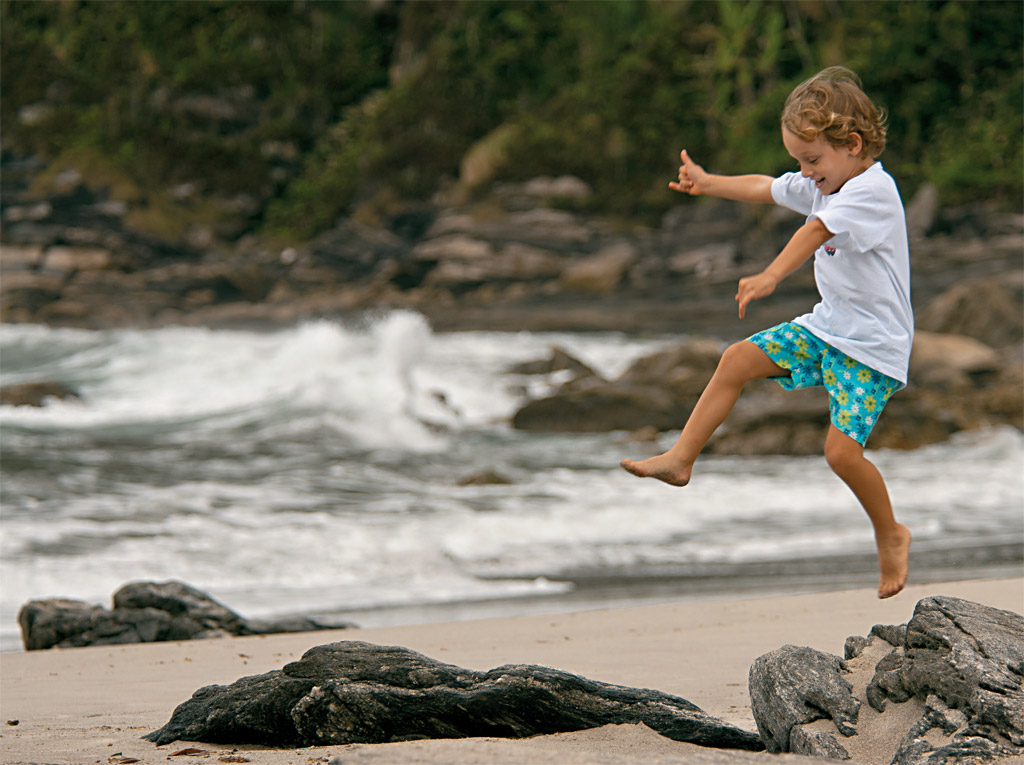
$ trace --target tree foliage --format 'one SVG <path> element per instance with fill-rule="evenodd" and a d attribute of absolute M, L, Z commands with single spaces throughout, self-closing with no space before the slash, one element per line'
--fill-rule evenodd
<path fill-rule="evenodd" d="M 213 188 L 228 190 L 248 189 L 266 182 L 269 162 L 261 151 L 268 141 L 291 141 L 299 152 L 308 151 L 349 106 L 386 84 L 396 20 L 393 14 L 379 13 L 362 3 L 208 2 L 128 2 L 120 0 L 42 2 L 7 0 L 0 5 L 0 53 L 2 60 L 3 143 L 55 156 L 70 148 L 91 148 L 102 152 L 145 185 L 201 179 Z M 54 114 L 43 124 L 21 125 L 17 119 L 21 106 L 42 102 L 52 105 Z"/>
<path fill-rule="evenodd" d="M 935 182 L 947 204 L 987 200 L 1018 209 L 1022 201 L 1022 35 L 1024 7 L 1020 2 L 779 0 L 544 2 L 540 1 L 373 3 L 259 2 L 149 3 L 4 0 L 0 22 L 4 146 L 56 156 L 78 145 L 101 151 L 145 188 L 199 178 L 212 190 L 261 189 L 267 227 L 298 237 L 311 236 L 357 206 L 399 199 L 424 199 L 457 180 L 465 153 L 499 131 L 508 139 L 494 161 L 493 180 L 516 180 L 538 175 L 577 174 L 594 187 L 593 207 L 626 215 L 657 214 L 674 201 L 666 189 L 682 147 L 713 171 L 776 173 L 793 168 L 779 138 L 778 113 L 789 89 L 824 66 L 841 63 L 859 72 L 870 96 L 888 112 L 890 144 L 882 158 L 907 195 L 925 181 Z M 52 117 L 43 123 L 19 120 L 21 107 L 41 102 L 52 105 Z M 267 146 L 294 146 L 287 176 L 271 173 L 280 159 Z M 209 96 L 230 107 L 218 119 L 193 106 Z"/>

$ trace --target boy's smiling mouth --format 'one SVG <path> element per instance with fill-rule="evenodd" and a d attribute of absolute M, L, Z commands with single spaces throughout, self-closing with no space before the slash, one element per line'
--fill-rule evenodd
<path fill-rule="evenodd" d="M 829 144 L 820 136 L 811 141 L 805 141 L 783 127 L 782 132 L 783 142 L 790 155 L 799 163 L 801 175 L 814 183 L 815 189 L 823 195 L 830 195 L 840 190 L 847 180 L 865 171 L 874 161 L 870 158 L 861 157 L 860 144 L 858 139 L 853 142 L 858 144 L 855 148 L 851 145 L 840 147 Z"/>

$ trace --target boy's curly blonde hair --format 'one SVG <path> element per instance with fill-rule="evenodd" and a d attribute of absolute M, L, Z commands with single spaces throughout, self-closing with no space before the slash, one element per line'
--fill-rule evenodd
<path fill-rule="evenodd" d="M 841 147 L 849 145 L 850 133 L 859 133 L 863 142 L 862 155 L 874 159 L 884 151 L 886 138 L 885 113 L 875 107 L 863 91 L 859 77 L 849 69 L 839 66 L 833 66 L 823 70 L 794 89 L 787 99 L 781 117 L 782 126 L 802 140 L 813 141 L 820 136 L 831 145 Z"/>

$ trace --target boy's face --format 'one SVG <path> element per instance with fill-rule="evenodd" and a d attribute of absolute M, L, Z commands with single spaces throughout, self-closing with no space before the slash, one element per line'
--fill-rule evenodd
<path fill-rule="evenodd" d="M 812 141 L 805 141 L 783 127 L 782 132 L 783 142 L 790 155 L 799 162 L 801 174 L 814 180 L 816 186 L 823 195 L 835 193 L 850 179 L 864 171 L 872 161 L 861 156 L 862 143 L 858 134 L 852 134 L 854 140 L 847 146 L 837 147 L 827 142 L 820 136 Z"/>

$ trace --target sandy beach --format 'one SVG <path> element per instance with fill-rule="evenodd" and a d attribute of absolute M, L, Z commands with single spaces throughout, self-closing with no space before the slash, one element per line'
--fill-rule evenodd
<path fill-rule="evenodd" d="M 642 726 L 612 726 L 590 731 L 516 741 L 481 739 L 273 750 L 256 747 L 183 742 L 157 747 L 140 737 L 166 723 L 175 707 L 203 685 L 231 683 L 240 677 L 278 669 L 313 646 L 342 639 L 408 647 L 442 661 L 484 671 L 509 662 L 547 665 L 605 682 L 656 689 L 684 697 L 714 715 L 748 730 L 755 730 L 747 693 L 747 671 L 756 657 L 786 644 L 805 645 L 841 656 L 846 636 L 867 634 L 873 624 L 899 624 L 908 621 L 918 600 L 929 595 L 951 595 L 1018 612 L 1024 611 L 1024 577 L 916 585 L 891 600 L 879 601 L 869 589 L 779 597 L 676 602 L 620 609 L 387 628 L 0 654 L 0 749 L 3 763 L 108 763 L 186 761 L 245 762 L 275 764 L 319 762 L 370 763 L 642 763 L 707 762 L 714 752 L 664 738 Z M 765 755 L 734 753 L 733 761 L 740 762 Z M 188 749 L 203 750 L 198 754 L 176 754 Z"/>

